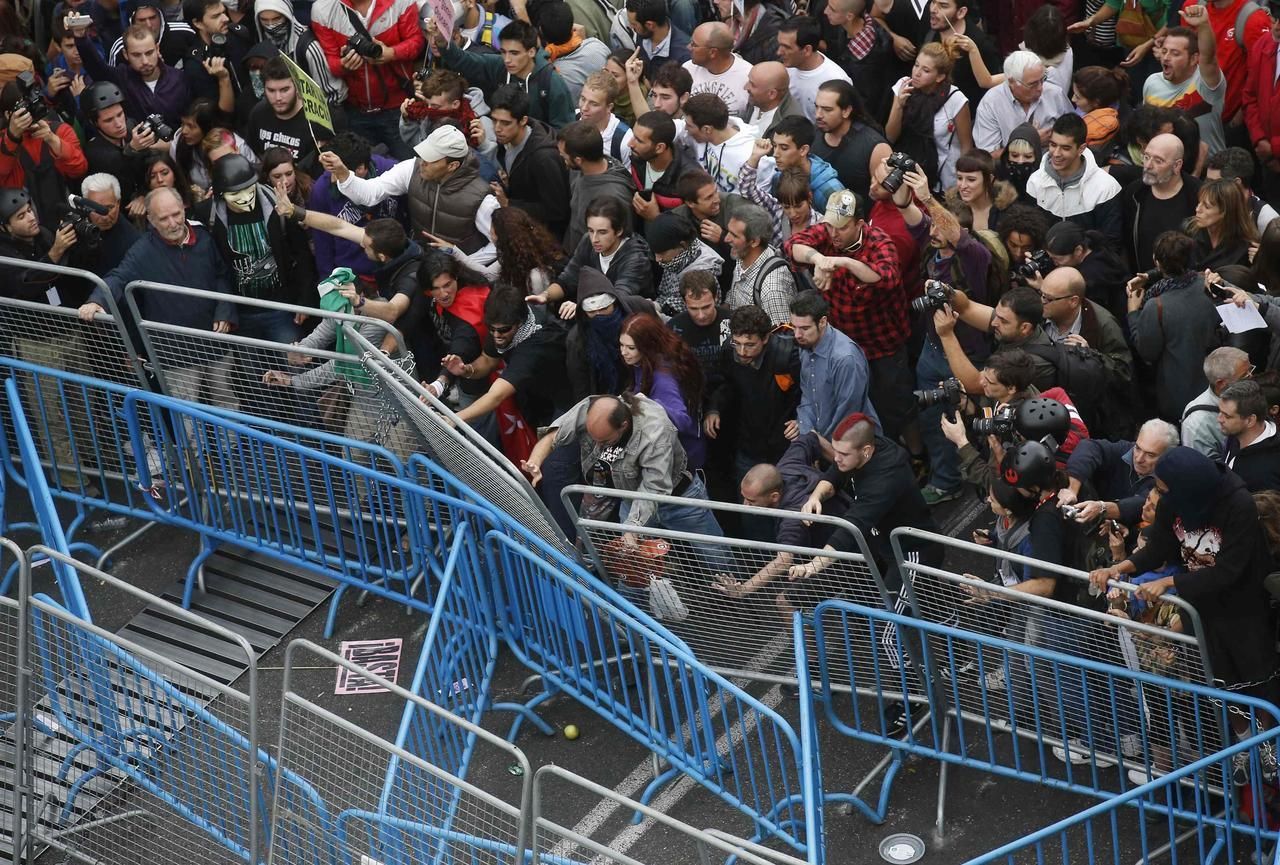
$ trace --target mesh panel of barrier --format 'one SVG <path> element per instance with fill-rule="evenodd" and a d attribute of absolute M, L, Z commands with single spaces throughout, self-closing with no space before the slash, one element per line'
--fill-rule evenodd
<path fill-rule="evenodd" d="M 613 581 L 613 585 L 650 612 L 687 643 L 701 662 L 725 674 L 767 681 L 794 682 L 796 678 L 791 644 L 793 611 L 813 609 L 822 600 L 841 598 L 869 606 L 883 606 L 892 602 L 873 563 L 858 553 L 822 553 L 821 544 L 833 531 L 844 530 L 857 538 L 857 529 L 844 521 L 818 517 L 812 529 L 819 547 L 801 547 L 578 518 L 578 532 L 599 572 Z M 803 522 L 807 518 L 797 513 L 749 509 L 698 500 L 664 497 L 657 499 L 659 525 L 666 506 L 699 511 L 714 523 L 718 512 L 744 513 L 758 520 Z M 632 500 L 628 493 L 574 485 L 563 490 L 567 508 L 578 494 L 623 507 Z M 820 555 L 827 565 L 811 575 L 801 569 Z"/>
<path fill-rule="evenodd" d="M 1056 597 L 1044 597 L 995 582 L 917 564 L 903 565 L 918 614 L 925 620 L 1111 666 L 1198 684 L 1211 682 L 1208 658 L 1195 634 L 1203 634 L 1195 609 L 1176 597 L 1163 601 L 1166 627 L 1141 620 L 1157 617 L 1158 609 L 1135 601 L 1132 586 L 1116 586 L 1112 591 L 1117 608 L 1145 613 L 1120 616 L 1099 609 L 1105 599 L 1091 595 L 1085 573 L 1047 563 L 1033 563 L 1008 553 L 939 536 L 907 530 L 895 534 L 895 542 L 904 537 L 921 538 L 986 559 L 994 576 L 1002 567 L 1015 571 L 1015 582 L 1023 576 L 1023 565 L 1035 568 L 1035 574 L 1056 574 Z M 966 715 L 990 720 L 994 703 L 1007 724 L 1046 701 L 1045 692 L 1063 686 L 1031 659 L 1012 665 L 977 652 L 967 657 L 952 658 L 941 645 L 932 645 L 933 657 L 947 674 L 951 705 Z M 1107 742 L 1098 745 L 1110 755 L 1126 753 L 1141 766 L 1142 746 L 1140 731 L 1151 714 L 1140 688 L 1129 685 L 1108 696 L 1109 705 L 1087 705 L 1079 700 L 1062 703 L 1063 717 L 1055 726 L 1079 739 L 1090 727 L 1091 716 L 1108 715 Z M 1219 725 L 1194 723 L 1174 740 L 1173 765 L 1178 766 L 1221 750 L 1226 741 Z M 1181 719 L 1176 726 L 1180 731 L 1188 725 Z"/>
<path fill-rule="evenodd" d="M 351 342 L 364 347 L 363 363 L 375 382 L 389 420 L 402 427 L 433 460 L 491 505 L 501 510 L 541 539 L 555 548 L 567 551 L 570 547 L 533 490 L 507 459 L 401 369 L 354 329 L 346 327 Z"/>
<path fill-rule="evenodd" d="M 279 738 L 279 775 L 272 836 L 272 862 L 278 865 L 313 865 L 315 861 L 460 863 L 513 865 L 523 857 L 530 768 L 522 753 L 382 679 L 375 680 L 432 717 L 442 732 L 449 726 L 507 760 L 515 759 L 524 771 L 504 791 L 484 791 L 421 757 L 410 753 L 309 702 L 294 690 L 298 666 L 316 662 L 344 663 L 319 647 L 298 641 L 290 646 Z"/>
<path fill-rule="evenodd" d="M 35 839 L 95 855 L 121 856 L 117 845 L 142 853 L 156 825 L 183 827 L 196 861 L 223 862 L 225 850 L 234 858 L 252 858 L 263 813 L 254 813 L 252 802 L 264 803 L 269 795 L 262 780 L 271 777 L 246 731 L 253 729 L 250 697 L 81 621 L 39 596 L 30 600 L 29 642 L 33 668 L 31 695 L 33 735 L 30 756 Z M 130 807 L 100 815 L 94 807 L 121 784 L 145 793 L 149 808 L 135 814 L 142 799 L 126 796 Z M 99 835 L 97 824 L 108 817 L 106 839 Z M 202 860 L 200 850 L 220 850 Z"/>
<path fill-rule="evenodd" d="M 140 337 L 163 390 L 170 396 L 385 446 L 407 458 L 407 452 L 389 431 L 378 428 L 379 403 L 354 348 L 346 342 L 342 325 L 346 321 L 397 348 L 403 340 L 391 325 L 362 317 L 267 302 L 163 284 L 136 282 L 126 288 L 126 299 L 137 318 Z M 166 304 L 207 305 L 211 311 L 215 303 L 234 306 L 238 322 L 231 334 L 167 322 Z M 305 338 L 293 319 L 300 314 L 320 321 Z M 412 365 L 412 359 L 397 349 L 398 363 Z"/>
<path fill-rule="evenodd" d="M 491 572 L 501 576 L 500 601 L 506 617 L 505 638 L 520 659 L 543 676 L 549 686 L 572 695 L 755 821 L 761 830 L 799 849 L 805 848 L 804 791 L 815 782 L 804 771 L 799 739 L 787 720 L 700 663 L 679 639 L 651 625 L 643 618 L 520 543 L 496 531 L 486 537 Z"/>

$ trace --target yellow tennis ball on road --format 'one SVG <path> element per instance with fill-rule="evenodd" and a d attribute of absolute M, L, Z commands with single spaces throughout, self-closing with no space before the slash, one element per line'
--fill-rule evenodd
<path fill-rule="evenodd" d="M 563 730 L 564 737 L 568 740 L 576 740 L 579 736 L 579 731 L 576 725 L 569 724 Z"/>

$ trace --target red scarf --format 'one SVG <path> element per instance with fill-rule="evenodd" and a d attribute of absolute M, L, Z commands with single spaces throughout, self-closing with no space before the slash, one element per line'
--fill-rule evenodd
<path fill-rule="evenodd" d="M 406 112 L 409 119 L 420 121 L 424 119 L 429 119 L 436 123 L 442 120 L 456 120 L 467 137 L 470 146 L 479 147 L 482 142 L 472 136 L 471 124 L 477 117 L 465 93 L 458 109 L 451 110 L 432 108 L 425 100 L 415 99 L 411 101 Z"/>

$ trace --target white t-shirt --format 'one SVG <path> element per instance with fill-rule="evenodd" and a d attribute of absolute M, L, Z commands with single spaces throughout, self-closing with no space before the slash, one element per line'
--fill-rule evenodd
<path fill-rule="evenodd" d="M 942 189 L 949 189 L 956 184 L 956 162 L 961 155 L 961 145 L 954 126 L 955 117 L 968 102 L 964 94 L 957 88 L 952 85 L 950 96 L 934 115 L 934 136 L 939 168 L 939 182 Z M 910 79 L 903 76 L 891 87 L 895 97 Z"/>
<path fill-rule="evenodd" d="M 729 108 L 730 113 L 745 120 L 749 106 L 746 85 L 752 65 L 735 53 L 733 65 L 721 75 L 715 75 L 705 68 L 697 66 L 691 60 L 682 65 L 690 73 L 693 83 L 690 91 L 691 95 L 707 92 L 713 93 L 721 98 Z"/>
<path fill-rule="evenodd" d="M 627 238 L 623 238 L 613 253 L 607 256 L 599 253 L 600 269 L 602 273 L 607 273 L 612 261 L 620 251 L 627 241 Z"/>
<path fill-rule="evenodd" d="M 851 84 L 851 78 L 840 66 L 823 54 L 822 63 L 812 71 L 806 71 L 793 67 L 787 69 L 790 80 L 790 92 L 808 119 L 813 122 L 816 116 L 816 96 L 820 86 L 829 80 L 838 79 Z"/>

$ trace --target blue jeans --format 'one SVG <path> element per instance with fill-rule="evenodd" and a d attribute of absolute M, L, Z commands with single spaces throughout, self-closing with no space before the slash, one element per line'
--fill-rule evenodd
<path fill-rule="evenodd" d="M 349 106 L 347 110 L 348 127 L 350 131 L 358 133 L 364 137 L 373 145 L 380 143 L 386 144 L 390 156 L 398 161 L 413 158 L 415 154 L 399 135 L 399 112 L 393 108 L 374 112 L 365 112 Z"/>
<path fill-rule="evenodd" d="M 941 419 L 946 406 L 936 405 L 919 410 L 919 421 L 922 438 L 931 463 L 931 474 L 929 483 L 939 489 L 948 491 L 958 488 L 962 483 L 957 448 L 946 439 L 941 430 Z M 916 388 L 921 390 L 936 388 L 939 382 L 952 376 L 950 367 L 941 348 L 926 340 L 916 366 Z"/>

